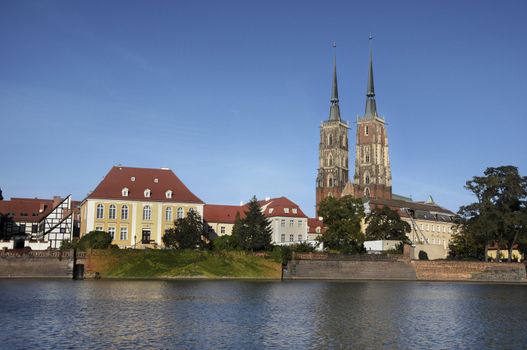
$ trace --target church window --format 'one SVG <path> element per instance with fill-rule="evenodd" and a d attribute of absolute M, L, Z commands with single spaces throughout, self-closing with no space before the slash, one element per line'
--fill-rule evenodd
<path fill-rule="evenodd" d="M 365 158 L 365 162 L 368 163 L 370 162 L 370 155 L 368 154 L 366 154 Z"/>
<path fill-rule="evenodd" d="M 370 197 L 370 192 L 369 188 L 366 188 L 365 191 L 365 195 L 366 197 Z"/>
<path fill-rule="evenodd" d="M 330 145 L 331 147 L 332 143 L 332 135 L 328 135 L 328 145 Z"/>
<path fill-rule="evenodd" d="M 328 166 L 333 166 L 333 159 L 331 153 L 328 157 Z"/>
<path fill-rule="evenodd" d="M 333 178 L 330 176 L 328 179 L 328 187 L 333 187 Z"/>
<path fill-rule="evenodd" d="M 96 217 L 97 219 L 101 219 L 104 218 L 104 206 L 102 204 L 98 204 L 97 206 Z"/>
<path fill-rule="evenodd" d="M 369 175 L 366 175 L 365 178 L 365 183 L 368 184 L 370 183 L 370 179 Z"/>
<path fill-rule="evenodd" d="M 123 205 L 121 209 L 121 219 L 123 220 L 127 220 L 128 218 L 128 207 L 127 205 Z"/>
<path fill-rule="evenodd" d="M 367 124 L 365 127 L 365 135 L 368 136 L 369 134 L 369 127 Z"/>
<path fill-rule="evenodd" d="M 115 219 L 116 217 L 116 206 L 113 204 L 112 203 L 109 207 L 109 217 L 107 218 L 111 219 Z"/>

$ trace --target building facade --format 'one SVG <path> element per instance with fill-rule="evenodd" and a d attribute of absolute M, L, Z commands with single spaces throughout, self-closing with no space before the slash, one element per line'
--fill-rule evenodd
<path fill-rule="evenodd" d="M 71 194 L 63 198 L 57 196 L 52 199 L 24 198 L 13 198 L 7 201 L 0 201 L 0 214 L 2 214 L 2 222 L 0 225 L 0 234 L 4 240 L 5 246 L 9 246 L 12 248 L 20 248 L 29 247 L 33 249 L 58 249 L 64 240 L 69 241 L 79 233 L 79 219 L 78 202 L 72 201 Z"/>
<path fill-rule="evenodd" d="M 304 242 L 308 240 L 308 219 L 298 205 L 285 197 L 280 197 L 276 198 L 267 198 L 258 202 L 262 212 L 268 219 L 270 223 L 272 244 L 281 245 L 286 245 Z M 241 218 L 245 218 L 245 212 L 249 210 L 247 205 L 234 206 L 230 205 L 205 205 L 204 220 L 209 229 L 209 233 L 212 237 L 232 234 L 232 229 L 238 214 Z"/>
<path fill-rule="evenodd" d="M 95 230 L 109 232 L 113 238 L 112 243 L 122 248 L 128 247 L 139 248 L 154 248 L 163 246 L 162 237 L 166 230 L 173 227 L 176 219 L 185 217 L 189 211 L 194 210 L 203 218 L 203 211 L 204 203 L 188 189 L 178 177 L 168 168 L 155 169 L 114 166 L 94 190 L 81 204 L 81 236 Z"/>

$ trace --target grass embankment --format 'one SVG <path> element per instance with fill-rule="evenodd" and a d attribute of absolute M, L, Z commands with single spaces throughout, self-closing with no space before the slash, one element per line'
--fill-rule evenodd
<path fill-rule="evenodd" d="M 91 272 L 99 272 L 102 277 L 137 278 L 193 278 L 197 277 L 208 278 L 254 278 L 279 279 L 281 275 L 281 264 L 269 258 L 259 257 L 243 252 L 180 251 L 174 250 L 102 250 L 89 252 L 90 268 Z"/>

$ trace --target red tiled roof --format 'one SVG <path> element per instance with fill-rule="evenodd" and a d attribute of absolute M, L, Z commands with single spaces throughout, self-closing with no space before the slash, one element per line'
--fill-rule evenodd
<path fill-rule="evenodd" d="M 308 218 L 308 234 L 315 234 L 324 233 L 326 230 L 326 228 L 321 220 L 319 220 L 316 218 Z M 321 228 L 320 229 L 320 232 L 316 232 L 317 227 Z"/>
<path fill-rule="evenodd" d="M 222 205 L 206 204 L 204 207 L 204 220 L 210 223 L 215 223 L 213 222 L 222 223 L 230 223 L 234 224 L 236 216 L 236 213 L 240 212 L 240 216 L 242 219 L 245 215 L 245 206 L 226 205 Z"/>
<path fill-rule="evenodd" d="M 276 217 L 278 216 L 289 217 L 308 218 L 297 205 L 285 197 L 279 197 L 266 200 L 257 201 L 260 207 L 265 207 L 264 215 L 267 217 Z M 249 209 L 247 204 L 239 206 L 231 205 L 206 205 L 204 206 L 204 220 L 211 223 L 215 222 L 228 223 L 234 224 L 236 213 L 239 212 L 241 218 L 245 217 L 245 212 Z M 289 213 L 285 213 L 284 208 L 289 208 Z M 292 209 L 297 209 L 295 214 Z M 269 208 L 273 209 L 270 214 Z"/>
<path fill-rule="evenodd" d="M 264 215 L 268 217 L 278 217 L 276 216 L 285 217 L 290 217 L 307 218 L 307 217 L 300 208 L 297 204 L 285 197 L 279 197 L 277 198 L 272 198 L 267 200 L 259 201 L 259 205 L 266 208 Z M 296 209 L 296 213 L 293 212 L 293 209 Z M 284 211 L 288 209 L 287 213 Z"/>
<path fill-rule="evenodd" d="M 179 178 L 169 169 L 139 168 L 119 166 L 114 166 L 108 173 L 91 194 L 86 198 L 115 199 L 123 199 L 147 201 L 173 202 L 196 203 L 203 204 L 203 202 L 187 188 Z M 145 199 L 144 192 L 146 189 L 151 189 L 151 196 Z M 127 197 L 122 196 L 122 188 L 128 188 L 129 192 Z M 166 191 L 172 190 L 172 198 L 166 198 Z"/>
<path fill-rule="evenodd" d="M 54 204 L 52 199 L 24 198 L 11 198 L 11 200 L 6 200 L 0 201 L 0 213 L 5 214 L 13 213 L 12 219 L 16 222 L 38 222 L 50 212 L 52 211 Z"/>

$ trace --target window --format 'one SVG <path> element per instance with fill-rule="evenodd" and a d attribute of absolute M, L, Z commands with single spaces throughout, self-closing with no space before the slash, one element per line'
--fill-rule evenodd
<path fill-rule="evenodd" d="M 285 227 L 285 219 L 282 219 L 281 222 L 281 227 Z"/>
<path fill-rule="evenodd" d="M 150 198 L 151 194 L 151 190 L 150 189 L 146 189 L 144 192 L 144 197 L 146 198 Z"/>
<path fill-rule="evenodd" d="M 165 194 L 167 199 L 171 199 L 172 197 L 173 192 L 171 190 L 167 190 Z"/>
<path fill-rule="evenodd" d="M 365 135 L 368 136 L 369 134 L 369 126 L 366 125 L 365 128 Z"/>
<path fill-rule="evenodd" d="M 426 224 L 426 231 L 429 231 L 429 224 Z"/>
<path fill-rule="evenodd" d="M 129 193 L 129 189 L 125 187 L 125 188 L 122 189 L 122 196 L 124 197 L 128 197 Z"/>
<path fill-rule="evenodd" d="M 284 213 L 289 213 L 289 208 L 284 208 Z"/>
<path fill-rule="evenodd" d="M 292 227 L 294 226 L 294 220 L 290 220 L 289 226 Z"/>
<path fill-rule="evenodd" d="M 298 220 L 298 227 L 302 227 L 302 221 L 300 220 Z"/>
<path fill-rule="evenodd" d="M 183 208 L 179 207 L 177 210 L 177 217 L 178 219 L 182 219 L 183 217 Z"/>
<path fill-rule="evenodd" d="M 291 234 L 289 236 L 289 241 L 292 242 L 294 241 L 294 236 L 295 235 Z"/>
<path fill-rule="evenodd" d="M 328 179 L 328 187 L 333 187 L 333 180 L 332 176 L 329 176 Z"/>
<path fill-rule="evenodd" d="M 271 214 L 273 212 L 274 208 L 269 208 L 269 214 Z"/>
<path fill-rule="evenodd" d="M 297 214 L 297 208 L 293 208 L 292 211 L 292 213 Z"/>
<path fill-rule="evenodd" d="M 167 207 L 165 213 L 165 220 L 167 221 L 171 221 L 172 219 L 172 209 L 171 207 Z"/>
<path fill-rule="evenodd" d="M 112 238 L 112 240 L 115 239 L 115 227 L 109 227 L 108 230 L 108 232 Z"/>
<path fill-rule="evenodd" d="M 366 188 L 365 191 L 365 195 L 366 197 L 370 197 L 370 192 L 369 188 Z"/>
<path fill-rule="evenodd" d="M 141 242 L 144 244 L 149 244 L 150 242 L 150 230 L 142 230 L 142 235 Z"/>
<path fill-rule="evenodd" d="M 38 226 L 37 224 L 33 224 L 32 227 L 32 231 L 30 232 L 34 233 L 37 233 L 38 231 Z"/>
<path fill-rule="evenodd" d="M 320 227 L 316 227 L 315 231 L 316 233 L 320 233 L 321 232 L 321 228 Z"/>
<path fill-rule="evenodd" d="M 135 177 L 131 177 L 131 181 L 134 182 L 135 182 Z"/>
<path fill-rule="evenodd" d="M 332 135 L 328 135 L 328 145 L 330 145 L 331 147 L 332 143 Z"/>
<path fill-rule="evenodd" d="M 431 231 L 434 232 L 434 225 L 431 225 Z"/>
<path fill-rule="evenodd" d="M 423 224 L 420 224 L 420 229 L 421 231 L 425 229 L 424 228 Z"/>
<path fill-rule="evenodd" d="M 220 227 L 220 232 L 221 234 L 225 234 L 225 227 L 223 226 Z"/>
<path fill-rule="evenodd" d="M 298 241 L 302 241 L 302 236 L 300 233 L 298 236 Z"/>
<path fill-rule="evenodd" d="M 116 206 L 113 204 L 112 203 L 109 207 L 109 214 L 108 218 L 111 219 L 115 219 L 116 217 Z"/>
<path fill-rule="evenodd" d="M 102 204 L 98 204 L 97 207 L 96 213 L 96 217 L 97 219 L 101 219 L 104 218 L 104 206 Z"/>
<path fill-rule="evenodd" d="M 97 226 L 95 229 L 95 231 L 103 231 L 103 227 L 101 226 Z"/>
<path fill-rule="evenodd" d="M 64 227 L 60 227 L 59 231 L 61 234 L 65 234 L 66 232 L 66 228 Z"/>
<path fill-rule="evenodd" d="M 128 220 L 128 207 L 127 205 L 123 205 L 121 209 L 121 219 L 124 220 Z"/>
<path fill-rule="evenodd" d="M 365 162 L 368 163 L 370 162 L 370 158 L 369 154 L 366 154 L 365 158 Z"/>
<path fill-rule="evenodd" d="M 127 240 L 127 234 L 128 230 L 127 227 L 121 227 L 120 230 L 120 240 Z"/>
<path fill-rule="evenodd" d="M 158 178 L 154 178 L 154 183 L 158 183 L 159 182 Z"/>
<path fill-rule="evenodd" d="M 370 183 L 370 179 L 369 175 L 366 175 L 365 178 L 365 183 L 368 184 Z"/>
<path fill-rule="evenodd" d="M 281 242 L 285 242 L 285 234 L 281 234 Z"/>
<path fill-rule="evenodd" d="M 151 207 L 147 205 L 143 207 L 143 220 L 151 220 Z"/>

